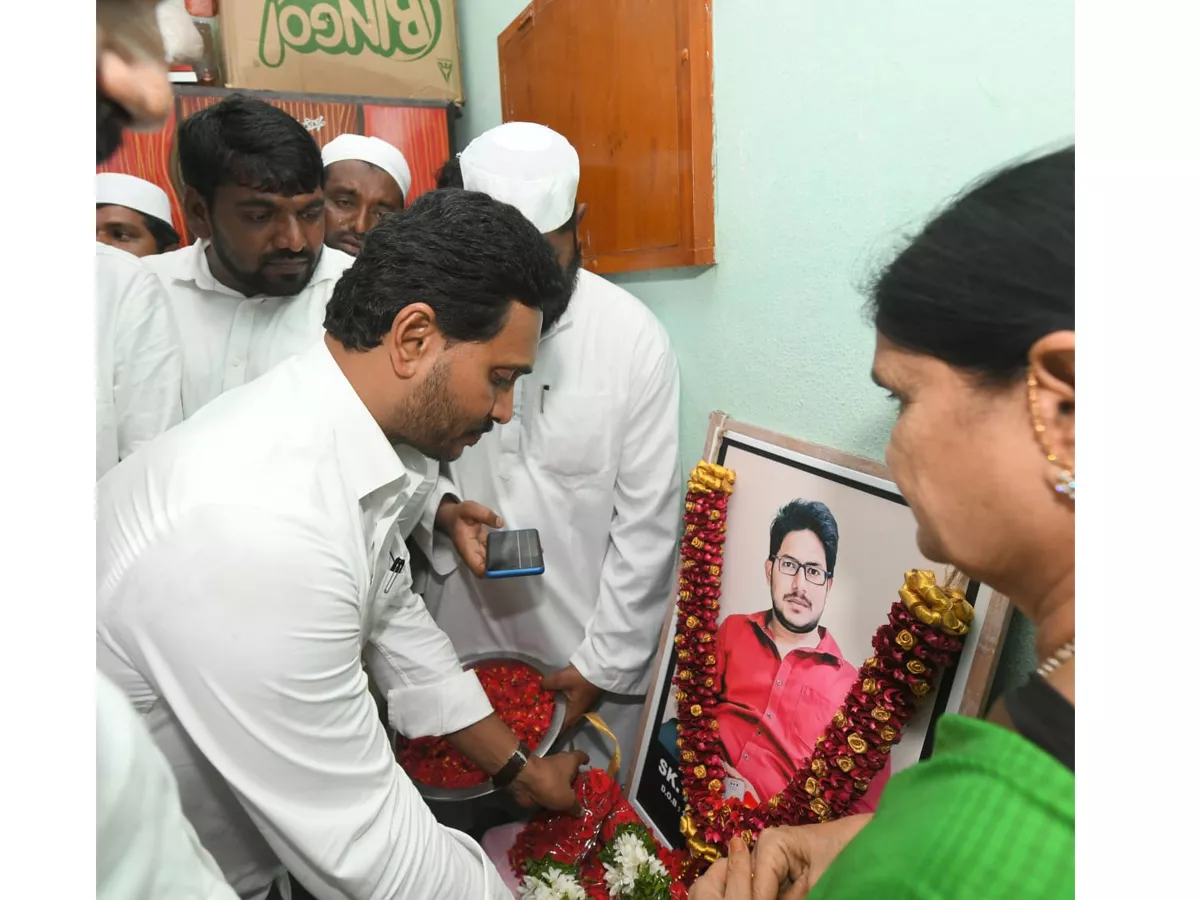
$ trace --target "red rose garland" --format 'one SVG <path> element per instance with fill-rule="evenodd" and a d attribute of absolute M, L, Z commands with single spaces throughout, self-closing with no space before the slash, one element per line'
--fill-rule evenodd
<path fill-rule="evenodd" d="M 751 841 L 766 827 L 824 821 L 842 816 L 867 789 L 923 697 L 930 692 L 935 676 L 959 655 L 973 612 L 961 591 L 940 589 L 931 571 L 908 571 L 898 600 L 872 641 L 875 655 L 866 661 L 844 704 L 817 742 L 811 759 L 803 761 L 794 780 L 764 804 L 724 797 L 725 770 L 717 720 L 713 713 L 716 703 L 716 659 L 714 645 L 718 617 L 728 499 L 735 477 L 732 470 L 702 462 L 691 473 L 685 507 L 676 628 L 677 668 L 675 679 L 683 789 L 688 806 L 680 826 L 693 856 L 714 861 L 739 833 Z"/>
<path fill-rule="evenodd" d="M 495 711 L 517 736 L 532 748 L 538 747 L 549 730 L 553 714 L 555 701 L 553 693 L 542 689 L 542 675 L 530 665 L 510 660 L 492 660 L 474 667 L 485 692 Z M 442 737 L 424 737 L 410 740 L 398 735 L 395 748 L 398 761 L 413 780 L 428 786 L 457 789 L 474 787 L 485 783 L 489 777 Z"/>
<path fill-rule="evenodd" d="M 549 865 L 569 873 L 591 899 L 608 900 L 612 895 L 605 879 L 605 862 L 611 862 L 611 849 L 622 833 L 633 831 L 647 847 L 653 847 L 654 855 L 666 871 L 665 883 L 660 883 L 658 894 L 665 900 L 687 900 L 685 869 L 689 862 L 688 854 L 663 847 L 652 836 L 621 791 L 618 783 L 603 770 L 595 769 L 580 774 L 574 787 L 583 813 L 578 818 L 544 810 L 536 814 L 518 835 L 507 856 L 514 873 L 520 878 L 545 871 Z M 642 897 L 638 892 L 629 896 Z"/>

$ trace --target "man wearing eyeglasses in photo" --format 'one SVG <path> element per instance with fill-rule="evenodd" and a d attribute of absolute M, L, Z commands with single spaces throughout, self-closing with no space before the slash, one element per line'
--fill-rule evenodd
<path fill-rule="evenodd" d="M 771 607 L 756 613 L 728 615 L 716 636 L 716 717 L 730 775 L 745 781 L 761 802 L 782 790 L 813 751 L 814 741 L 824 732 L 855 681 L 860 663 L 848 663 L 828 630 L 819 625 L 833 587 L 839 536 L 837 521 L 824 503 L 796 499 L 783 506 L 772 521 L 764 573 L 771 595 Z M 890 760 L 850 811 L 854 813 L 873 812 L 890 771 Z"/>

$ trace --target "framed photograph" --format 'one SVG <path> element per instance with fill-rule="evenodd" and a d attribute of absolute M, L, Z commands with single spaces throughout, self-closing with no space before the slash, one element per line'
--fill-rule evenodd
<path fill-rule="evenodd" d="M 766 432 L 717 412 L 711 418 L 705 459 L 733 470 L 737 479 L 729 501 L 716 647 L 719 737 L 716 749 L 727 767 L 726 796 L 752 796 L 763 803 L 791 780 L 842 703 L 863 662 L 872 655 L 871 638 L 884 622 L 909 569 L 929 569 L 943 579 L 946 568 L 923 557 L 917 547 L 915 519 L 882 464 Z M 946 711 L 978 716 L 987 697 L 1010 614 L 1009 602 L 986 586 L 972 581 L 964 590 L 976 613 L 959 662 L 942 676 L 915 719 L 909 723 L 883 771 L 871 783 L 855 812 L 872 811 L 887 778 L 932 752 L 933 722 Z M 680 785 L 675 692 L 675 610 L 672 606 L 660 647 L 627 789 L 630 800 L 661 841 L 681 849 L 680 820 L 686 806 Z"/>

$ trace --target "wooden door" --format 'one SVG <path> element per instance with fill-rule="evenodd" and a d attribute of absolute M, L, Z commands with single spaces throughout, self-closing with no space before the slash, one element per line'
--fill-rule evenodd
<path fill-rule="evenodd" d="M 567 137 L 579 152 L 581 165 L 579 200 L 589 205 L 581 230 L 586 266 L 597 273 L 709 264 L 714 261 L 711 76 L 711 10 L 705 0 L 534 0 L 498 38 L 504 121 L 532 121 L 547 125 Z"/>

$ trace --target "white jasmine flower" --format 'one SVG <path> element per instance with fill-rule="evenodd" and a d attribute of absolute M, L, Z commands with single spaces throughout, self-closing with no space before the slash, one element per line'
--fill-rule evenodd
<path fill-rule="evenodd" d="M 633 889 L 636 878 L 636 869 L 629 869 L 623 866 L 618 867 L 606 863 L 604 866 L 605 870 L 605 883 L 609 890 L 609 898 L 619 898 L 627 896 Z"/>
<path fill-rule="evenodd" d="M 575 877 L 565 872 L 557 871 L 549 875 L 548 880 L 553 893 L 546 900 L 587 900 L 586 893 Z"/>
<path fill-rule="evenodd" d="M 526 876 L 518 887 L 518 894 L 521 900 L 587 900 L 586 893 L 573 875 L 558 870 L 545 873 L 540 877 Z"/>
<path fill-rule="evenodd" d="M 552 898 L 547 898 L 546 894 L 548 890 L 548 886 L 538 878 L 530 876 L 525 876 L 518 887 L 518 895 L 521 900 L 552 900 Z"/>
<path fill-rule="evenodd" d="M 651 858 L 641 840 L 634 834 L 627 832 L 620 835 L 615 842 L 614 851 L 615 860 L 623 870 L 629 870 L 635 873 L 644 864 Z"/>

